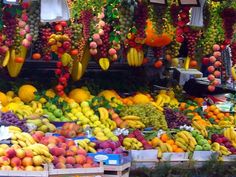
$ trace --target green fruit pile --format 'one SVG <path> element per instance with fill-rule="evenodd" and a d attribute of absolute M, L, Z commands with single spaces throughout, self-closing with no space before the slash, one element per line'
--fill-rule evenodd
<path fill-rule="evenodd" d="M 197 143 L 197 145 L 195 147 L 195 151 L 209 151 L 211 150 L 211 146 L 208 141 L 208 140 L 203 137 L 198 131 L 195 130 L 191 132 L 193 137 L 196 139 Z"/>
<path fill-rule="evenodd" d="M 140 117 L 142 122 L 144 123 L 146 127 L 153 127 L 156 129 L 161 129 L 165 130 L 168 128 L 167 123 L 165 117 L 165 115 L 154 106 L 152 104 L 148 103 L 146 104 L 137 104 L 133 105 L 125 106 L 121 109 L 120 114 L 121 117 L 132 115 L 138 116 Z"/>

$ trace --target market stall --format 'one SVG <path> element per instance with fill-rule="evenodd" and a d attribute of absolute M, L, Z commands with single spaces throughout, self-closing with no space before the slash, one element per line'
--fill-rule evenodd
<path fill-rule="evenodd" d="M 108 0 L 104 1 L 92 0 L 53 0 L 26 0 L 18 1 L 2 0 L 0 4 L 0 159 L 0 176 L 99 176 L 110 177 L 135 175 L 134 169 L 145 167 L 150 172 L 149 176 L 159 170 L 165 174 L 167 170 L 172 170 L 177 175 L 181 176 L 178 170 L 179 165 L 193 176 L 193 169 L 204 170 L 208 164 L 209 169 L 216 170 L 212 165 L 223 162 L 227 165 L 234 165 L 236 158 L 236 117 L 235 113 L 236 47 L 236 2 L 232 1 L 203 0 L 191 1 Z"/>

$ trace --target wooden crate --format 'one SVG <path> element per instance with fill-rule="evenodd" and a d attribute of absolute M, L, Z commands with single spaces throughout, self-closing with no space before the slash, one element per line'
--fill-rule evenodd
<path fill-rule="evenodd" d="M 102 163 L 101 162 L 99 167 L 89 168 L 79 168 L 63 169 L 54 169 L 53 165 L 50 165 L 49 168 L 49 177 L 72 177 L 77 176 L 82 177 L 80 176 L 87 177 L 92 177 L 99 176 L 103 176 L 104 172 L 104 167 Z"/>
<path fill-rule="evenodd" d="M 116 166 L 118 165 L 104 165 L 104 173 L 103 177 L 129 177 L 130 170 L 131 164 L 131 162 L 127 162 L 129 163 L 126 163 L 122 165 Z"/>
<path fill-rule="evenodd" d="M 4 171 L 0 170 L 0 177 L 48 177 L 48 167 L 46 164 L 44 167 L 44 171 Z"/>

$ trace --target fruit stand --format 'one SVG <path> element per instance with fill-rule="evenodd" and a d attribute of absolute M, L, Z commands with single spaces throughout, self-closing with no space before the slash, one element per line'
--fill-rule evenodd
<path fill-rule="evenodd" d="M 234 164 L 236 160 L 236 94 L 235 90 L 236 70 L 236 1 L 202 0 L 191 1 L 173 0 L 160 1 L 142 0 L 87 0 L 85 4 L 84 0 L 0 0 L 0 29 L 0 176 L 102 176 L 106 177 L 131 176 L 159 176 L 164 174 L 178 176 L 184 175 L 178 169 L 182 167 L 185 175 L 198 176 L 200 172 L 206 176 L 210 170 L 215 171 L 226 168 L 230 174 L 235 174 Z M 228 166 L 227 168 L 216 165 Z"/>

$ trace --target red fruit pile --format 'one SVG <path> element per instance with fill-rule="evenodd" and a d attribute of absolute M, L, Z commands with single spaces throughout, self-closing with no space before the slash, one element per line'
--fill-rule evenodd
<path fill-rule="evenodd" d="M 59 132 L 56 132 L 67 138 L 73 138 L 77 136 L 83 136 L 84 134 L 82 133 L 83 129 L 77 124 L 73 123 L 65 123 L 60 130 L 57 131 Z"/>
<path fill-rule="evenodd" d="M 225 146 L 232 154 L 236 154 L 236 148 L 234 147 L 233 146 L 229 139 L 225 137 L 223 136 L 225 135 L 213 134 L 211 137 L 211 141 L 214 142 L 216 142 L 223 146 Z"/>
<path fill-rule="evenodd" d="M 189 12 L 190 8 L 188 7 L 183 7 L 179 12 L 179 16 L 177 24 L 176 33 L 176 41 L 180 43 L 184 42 L 184 34 L 187 32 L 189 32 L 189 27 L 186 25 L 188 24 L 190 20 L 189 19 Z"/>
<path fill-rule="evenodd" d="M 212 56 L 210 57 L 209 58 L 210 66 L 208 66 L 208 71 L 210 74 L 208 75 L 208 79 L 210 82 L 209 87 L 208 85 L 208 90 L 212 92 L 215 90 L 215 86 L 219 85 L 219 81 L 215 78 L 219 78 L 221 76 L 221 72 L 219 70 L 222 64 L 221 61 L 221 54 L 220 49 L 221 49 L 219 45 L 217 44 L 216 43 L 213 47 L 214 52 Z"/>
<path fill-rule="evenodd" d="M 110 141 L 112 140 L 109 140 L 105 141 L 102 142 L 98 141 L 96 143 L 96 148 L 98 153 L 114 154 L 123 154 L 123 149 L 121 148 L 121 144 L 118 140 L 118 142 Z"/>
<path fill-rule="evenodd" d="M 40 143 L 45 145 L 48 146 L 50 152 L 53 156 L 53 164 L 56 169 L 76 168 L 85 168 L 98 167 L 98 164 L 94 162 L 92 158 L 87 156 L 87 152 L 83 149 L 82 149 L 75 145 L 75 142 L 72 140 L 67 140 L 65 137 L 61 136 L 57 137 L 51 136 L 46 136 L 41 139 Z"/>
<path fill-rule="evenodd" d="M 149 144 L 147 140 L 146 140 L 144 136 L 140 130 L 135 130 L 127 136 L 130 138 L 135 138 L 143 144 L 144 149 L 152 149 L 152 145 Z"/>

